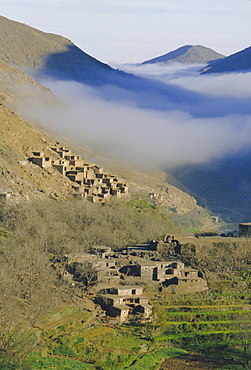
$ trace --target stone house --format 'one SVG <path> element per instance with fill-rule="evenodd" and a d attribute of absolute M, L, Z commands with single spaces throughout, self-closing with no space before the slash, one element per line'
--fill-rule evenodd
<path fill-rule="evenodd" d="M 190 267 L 185 267 L 184 263 L 180 261 L 143 261 L 136 265 L 128 265 L 125 270 L 128 275 L 139 276 L 142 282 L 149 283 L 153 281 L 159 282 L 164 287 L 174 287 L 175 291 L 182 293 L 191 292 L 198 292 L 203 291 L 208 289 L 206 281 L 198 270 Z"/>
<path fill-rule="evenodd" d="M 70 154 L 71 152 L 70 150 L 66 148 L 61 146 L 62 147 L 55 146 L 51 148 L 52 150 L 58 154 L 61 158 L 65 158 L 65 156 Z"/>
<path fill-rule="evenodd" d="M 117 266 L 116 261 L 110 259 L 100 258 L 96 259 L 93 263 L 93 267 L 96 269 L 97 273 L 97 281 L 100 282 L 106 282 L 112 281 L 118 283 L 120 279 L 120 277 Z"/>
<path fill-rule="evenodd" d="M 198 276 L 186 276 L 188 277 L 180 276 L 175 276 L 163 282 L 162 281 L 162 285 L 165 290 L 171 293 L 176 293 L 180 294 L 189 293 L 200 292 L 208 290 L 208 288 L 207 283 L 205 279 Z"/>
<path fill-rule="evenodd" d="M 12 191 L 3 191 L 5 192 L 0 192 L 0 203 L 3 204 L 7 204 L 10 200 L 12 196 Z"/>
<path fill-rule="evenodd" d="M 105 258 L 109 255 L 111 248 L 107 247 L 98 246 L 92 248 L 92 253 L 82 253 L 73 255 L 69 254 L 64 256 L 67 258 L 67 266 L 71 266 L 73 264 L 80 264 L 78 265 L 89 263 L 89 268 L 93 270 L 96 276 L 96 282 L 102 282 L 106 283 L 110 281 L 114 283 L 119 283 L 120 277 L 117 266 L 117 261 L 111 259 Z"/>
<path fill-rule="evenodd" d="M 119 316 L 120 322 L 122 323 L 126 321 L 130 316 L 138 313 L 142 314 L 144 319 L 150 318 L 152 311 L 152 307 L 149 303 L 147 297 L 143 295 L 143 288 L 139 286 L 119 286 L 107 289 L 105 292 L 101 292 L 98 297 L 97 300 L 101 307 L 101 308 L 105 310 L 108 316 Z"/>
<path fill-rule="evenodd" d="M 172 292 L 181 293 L 188 293 L 199 292 L 204 291 L 208 289 L 207 283 L 200 272 L 193 268 L 189 267 L 185 267 L 180 269 L 174 267 L 176 266 L 172 266 L 166 270 L 165 280 L 162 282 L 162 286 Z"/>
<path fill-rule="evenodd" d="M 63 159 L 59 160 L 56 160 L 52 161 L 52 163 L 53 167 L 59 171 L 62 175 L 66 176 L 66 173 L 72 169 L 72 166 L 69 166 L 69 162 L 67 160 Z"/>
<path fill-rule="evenodd" d="M 133 271 L 132 275 L 138 276 L 145 282 L 155 281 L 159 281 L 161 282 L 165 280 L 167 275 L 169 274 L 169 269 L 172 268 L 179 270 L 184 269 L 184 265 L 185 264 L 180 261 L 152 261 L 146 260 L 148 261 L 143 261 L 139 263 L 135 266 L 134 265 L 128 266 L 129 270 Z"/>
<path fill-rule="evenodd" d="M 251 222 L 247 222 L 245 223 L 240 223 L 239 226 L 239 236 L 242 237 L 251 237 Z"/>
<path fill-rule="evenodd" d="M 39 166 L 44 169 L 50 167 L 52 165 L 52 161 L 51 161 L 50 157 L 46 156 L 41 152 L 33 152 L 33 156 L 30 159 L 31 162 Z"/>
<path fill-rule="evenodd" d="M 15 204 L 20 202 L 21 200 L 21 196 L 17 194 L 14 194 L 13 191 L 9 190 L 10 191 L 4 191 L 0 192 L 0 204 L 2 205 L 11 204 Z"/>

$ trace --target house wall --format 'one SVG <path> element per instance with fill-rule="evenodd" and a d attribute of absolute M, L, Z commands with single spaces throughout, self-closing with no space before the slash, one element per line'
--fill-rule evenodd
<path fill-rule="evenodd" d="M 88 191 L 83 190 L 82 192 L 86 192 L 90 195 L 86 199 L 92 202 L 101 202 L 113 195 L 119 197 L 123 194 L 129 193 L 126 184 L 121 183 L 112 175 L 103 173 L 103 168 L 99 167 L 92 163 L 86 163 L 79 155 L 75 155 L 65 148 L 55 146 L 51 148 L 61 159 L 53 160 L 49 157 L 45 157 L 43 152 L 39 152 L 37 151 L 33 152 L 33 156 L 29 160 L 42 168 L 46 168 L 52 166 L 56 169 L 63 175 L 68 177 L 71 181 L 83 186 L 88 187 Z M 76 195 L 77 198 L 82 199 L 82 196 Z"/>
<path fill-rule="evenodd" d="M 172 293 L 174 292 L 180 294 L 191 293 L 200 292 L 204 291 L 208 289 L 207 285 L 206 280 L 202 278 L 192 279 L 180 279 L 176 277 L 173 278 L 169 280 L 166 280 L 163 284 L 164 288 L 165 286 L 165 291 Z"/>
<path fill-rule="evenodd" d="M 142 295 L 143 293 L 143 288 L 139 287 L 122 287 L 120 288 L 111 288 L 110 291 L 111 294 L 116 294 L 122 296 L 129 296 Z"/>
<path fill-rule="evenodd" d="M 240 236 L 245 237 L 251 237 L 251 223 L 244 223 L 246 224 L 242 223 L 244 224 L 239 224 L 239 232 Z"/>

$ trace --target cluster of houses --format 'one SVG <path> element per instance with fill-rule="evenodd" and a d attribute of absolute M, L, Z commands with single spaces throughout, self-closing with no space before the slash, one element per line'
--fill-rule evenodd
<path fill-rule="evenodd" d="M 50 149 L 56 154 L 56 160 L 54 156 L 47 156 L 42 152 L 38 151 L 34 151 L 32 156 L 28 160 L 44 169 L 48 168 L 52 166 L 62 174 L 72 181 L 72 187 L 74 191 L 73 196 L 79 199 L 84 198 L 92 202 L 101 202 L 110 197 L 113 196 L 119 197 L 125 194 L 128 194 L 128 188 L 125 183 L 118 180 L 118 178 L 112 175 L 105 173 L 102 168 L 93 163 L 88 163 L 80 156 L 73 153 L 67 148 L 60 146 L 55 146 Z"/>
<path fill-rule="evenodd" d="M 67 255 L 67 265 L 64 271 L 64 278 L 68 278 L 73 285 L 74 283 L 74 275 L 72 267 L 78 264 L 85 264 L 85 267 L 94 271 L 95 277 L 93 281 L 96 287 L 102 287 L 97 294 L 96 301 L 106 313 L 109 316 L 118 316 L 121 323 L 139 314 L 142 320 L 151 318 L 152 308 L 147 297 L 143 293 L 143 285 L 148 287 L 156 285 L 157 289 L 169 293 L 192 293 L 204 291 L 208 289 L 206 280 L 199 271 L 193 268 L 185 266 L 183 262 L 171 260 L 167 261 L 163 260 L 151 260 L 147 258 L 141 258 L 136 261 L 129 261 L 125 258 L 124 251 L 114 253 L 111 248 L 103 247 L 93 247 L 91 253 L 85 253 L 77 255 Z"/>

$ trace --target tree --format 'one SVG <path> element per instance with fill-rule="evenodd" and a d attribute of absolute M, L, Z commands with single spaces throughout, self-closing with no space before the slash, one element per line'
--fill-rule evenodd
<path fill-rule="evenodd" d="M 83 286 L 85 290 L 88 291 L 90 287 L 94 285 L 97 281 L 98 276 L 98 272 L 97 270 L 91 262 L 87 261 L 86 261 L 82 263 L 74 262 L 72 263 L 66 268 L 68 272 L 69 272 L 73 275 L 73 279 L 79 283 L 82 288 Z"/>
<path fill-rule="evenodd" d="M 244 313 L 237 315 L 234 321 L 235 325 L 235 326 L 237 330 L 236 337 L 239 340 L 242 347 L 245 355 L 246 355 L 248 350 L 251 346 L 251 325 L 250 312 L 242 312 Z"/>

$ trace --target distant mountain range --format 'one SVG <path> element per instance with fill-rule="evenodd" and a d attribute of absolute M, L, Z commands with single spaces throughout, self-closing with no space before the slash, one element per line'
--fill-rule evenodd
<path fill-rule="evenodd" d="M 146 61 L 141 64 L 146 64 L 163 63 L 167 64 L 175 62 L 185 64 L 204 64 L 221 59 L 225 57 L 224 55 L 220 54 L 209 48 L 199 45 L 185 45 L 175 50 L 163 55 Z"/>

